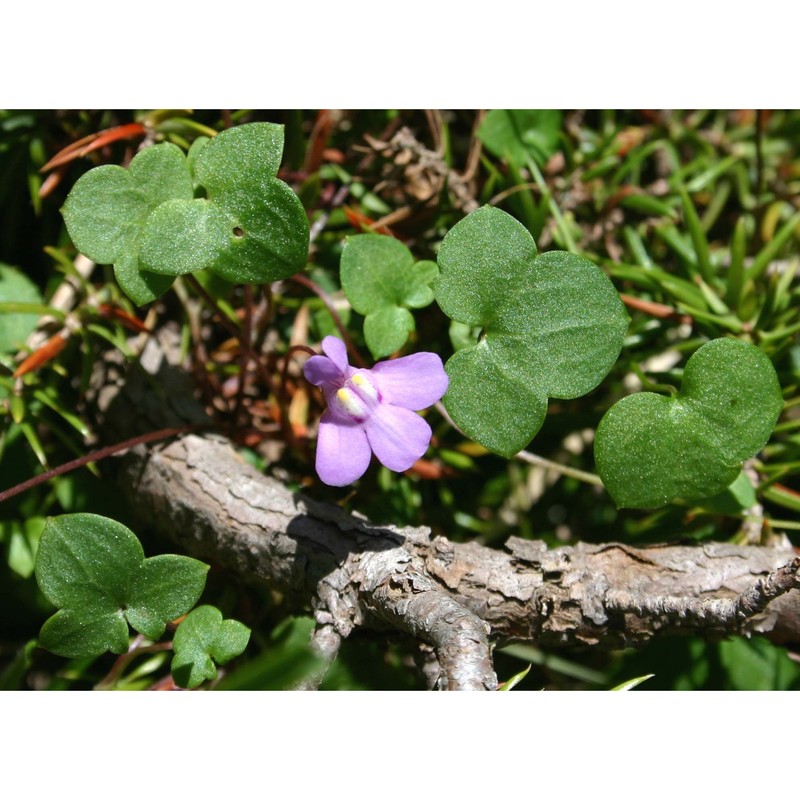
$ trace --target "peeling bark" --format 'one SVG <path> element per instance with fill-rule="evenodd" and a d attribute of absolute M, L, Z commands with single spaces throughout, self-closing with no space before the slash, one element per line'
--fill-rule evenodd
<path fill-rule="evenodd" d="M 423 528 L 381 526 L 291 491 L 247 464 L 223 436 L 192 433 L 164 445 L 133 448 L 122 460 L 119 480 L 137 514 L 192 555 L 220 563 L 247 581 L 259 581 L 283 593 L 292 609 L 312 609 L 317 623 L 314 646 L 327 660 L 334 658 L 340 641 L 358 627 L 404 632 L 420 640 L 423 652 L 434 652 L 438 668 L 428 660 L 425 670 L 429 682 L 443 689 L 495 689 L 498 683 L 492 666 L 491 647 L 498 642 L 525 641 L 549 647 L 583 645 L 619 648 L 643 643 L 654 636 L 689 630 L 709 635 L 759 633 L 779 642 L 800 641 L 800 561 L 790 548 L 741 547 L 718 543 L 695 546 L 662 546 L 639 549 L 620 544 L 580 545 L 550 550 L 541 542 L 510 538 L 503 550 L 493 550 L 476 543 L 454 543 Z M 206 421 L 202 409 L 192 398 L 185 373 L 167 362 L 155 340 L 148 345 L 139 367 L 125 378 L 104 376 L 98 396 L 109 438 L 117 441 L 150 429 Z"/>

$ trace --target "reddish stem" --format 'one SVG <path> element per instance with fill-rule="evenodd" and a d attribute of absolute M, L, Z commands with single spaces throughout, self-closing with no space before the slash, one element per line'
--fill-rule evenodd
<path fill-rule="evenodd" d="M 10 488 L 0 493 L 0 503 L 5 501 L 27 490 L 43 483 L 54 477 L 67 473 L 92 462 L 96 462 L 114 454 L 127 450 L 137 445 L 157 441 L 201 429 L 208 426 L 195 424 L 180 427 L 168 428 L 150 432 L 116 444 L 105 447 L 61 465 Z"/>
<path fill-rule="evenodd" d="M 240 335 L 245 345 L 241 349 L 239 363 L 240 376 L 233 417 L 234 423 L 238 426 L 243 408 L 247 374 L 251 355 L 252 329 L 252 309 L 253 297 L 252 286 L 244 285 L 244 309 L 243 328 Z"/>
<path fill-rule="evenodd" d="M 292 276 L 291 280 L 307 288 L 318 296 L 325 304 L 351 355 L 353 360 L 359 367 L 366 368 L 367 366 L 351 339 L 329 295 L 312 281 L 304 275 L 297 274 Z"/>
<path fill-rule="evenodd" d="M 186 276 L 187 281 L 218 315 L 222 324 L 240 344 L 242 349 L 255 364 L 258 371 L 270 392 L 274 393 L 275 391 L 271 376 L 259 356 L 245 338 L 241 329 L 236 326 L 224 313 L 213 298 L 202 286 L 192 274 Z"/>
<path fill-rule="evenodd" d="M 629 307 L 654 317 L 664 319 L 672 319 L 682 323 L 692 323 L 693 320 L 691 316 L 684 314 L 669 306 L 624 294 L 619 295 L 624 304 Z"/>

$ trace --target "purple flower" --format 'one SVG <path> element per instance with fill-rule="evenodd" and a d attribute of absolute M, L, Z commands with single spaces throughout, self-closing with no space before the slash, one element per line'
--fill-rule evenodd
<path fill-rule="evenodd" d="M 448 380 L 440 358 L 433 353 L 423 352 L 377 364 L 370 369 L 357 369 L 349 366 L 345 344 L 335 336 L 326 336 L 322 343 L 323 356 L 312 356 L 303 367 L 306 380 L 322 389 L 328 405 L 320 420 L 316 457 L 316 469 L 322 481 L 332 486 L 344 486 L 358 479 L 367 469 L 373 451 L 381 464 L 394 471 L 400 472 L 410 468 L 425 452 L 431 439 L 431 430 L 426 421 L 415 412 L 430 406 L 441 398 L 447 389 Z"/>

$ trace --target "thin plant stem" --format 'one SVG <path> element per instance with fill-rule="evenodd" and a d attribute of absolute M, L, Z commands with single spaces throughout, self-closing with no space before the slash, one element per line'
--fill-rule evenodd
<path fill-rule="evenodd" d="M 530 172 L 543 195 L 547 201 L 548 205 L 566 245 L 569 251 L 574 253 L 578 253 L 578 249 L 567 226 L 566 221 L 547 184 L 541 172 L 536 164 L 532 159 L 528 159 L 527 164 Z"/>
<path fill-rule="evenodd" d="M 677 390 L 675 386 L 655 382 L 648 377 L 639 365 L 635 363 L 631 365 L 631 369 L 641 382 L 645 391 L 661 393 L 673 397 L 677 394 Z"/>
<path fill-rule="evenodd" d="M 488 201 L 488 205 L 496 206 L 503 200 L 512 195 L 522 191 L 530 191 L 531 189 L 538 188 L 538 184 L 531 182 L 527 182 L 520 184 L 516 184 L 502 191 L 495 195 Z"/>
<path fill-rule="evenodd" d="M 239 362 L 239 379 L 233 416 L 234 424 L 238 426 L 240 420 L 244 402 L 247 374 L 251 357 L 253 292 L 251 285 L 247 284 L 244 287 L 244 316 L 240 335 L 247 346 L 241 348 Z"/>
<path fill-rule="evenodd" d="M 154 643 L 147 645 L 140 644 L 146 639 L 141 635 L 136 635 L 127 652 L 118 657 L 107 674 L 94 686 L 94 690 L 104 690 L 112 688 L 117 680 L 121 677 L 125 670 L 132 660 L 142 654 L 155 653 L 174 649 L 172 641 Z"/>
<path fill-rule="evenodd" d="M 603 486 L 602 480 L 595 474 L 591 473 L 556 462 L 550 460 L 524 450 L 517 453 L 514 458 L 529 464 L 540 466 L 568 477 L 572 477 L 592 485 Z"/>
<path fill-rule="evenodd" d="M 241 328 L 229 318 L 227 314 L 222 310 L 217 302 L 199 282 L 193 274 L 188 274 L 185 276 L 186 282 L 190 284 L 197 294 L 201 296 L 205 302 L 219 317 L 221 323 L 234 338 L 241 340 L 242 336 Z"/>
<path fill-rule="evenodd" d="M 84 456 L 61 465 L 10 488 L 0 493 L 0 503 L 5 501 L 29 489 L 44 483 L 53 478 L 72 471 L 88 464 L 127 450 L 140 444 L 145 444 L 203 429 L 209 426 L 194 424 L 180 427 L 168 428 L 150 432 L 89 453 Z"/>
<path fill-rule="evenodd" d="M 534 465 L 541 466 L 568 477 L 572 477 L 592 485 L 603 486 L 602 480 L 597 475 L 562 464 L 523 450 L 515 454 L 512 458 Z M 438 401 L 434 406 L 447 423 L 462 435 L 467 437 L 451 418 L 441 401 Z"/>
<path fill-rule="evenodd" d="M 287 387 L 288 371 L 293 355 L 297 352 L 303 352 L 311 356 L 318 355 L 313 349 L 305 345 L 293 345 L 288 348 L 284 356 L 284 362 L 281 372 L 280 395 L 280 407 L 283 430 L 293 436 L 293 432 L 288 416 L 288 392 Z"/>
<path fill-rule="evenodd" d="M 248 357 L 255 365 L 261 377 L 272 394 L 276 393 L 272 377 L 261 359 L 245 336 L 241 328 L 236 325 L 220 308 L 214 299 L 202 286 L 192 274 L 185 276 L 188 282 L 218 315 L 223 325 L 239 343 L 242 350 L 246 352 Z"/>
<path fill-rule="evenodd" d="M 366 363 L 358 351 L 353 342 L 336 309 L 332 300 L 328 294 L 316 284 L 304 275 L 296 274 L 290 279 L 303 286 L 311 291 L 319 297 L 326 306 L 332 317 L 334 322 L 342 337 L 354 361 L 359 367 L 366 368 Z"/>

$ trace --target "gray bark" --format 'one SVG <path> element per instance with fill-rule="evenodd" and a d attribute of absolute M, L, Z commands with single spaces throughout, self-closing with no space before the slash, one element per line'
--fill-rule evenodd
<path fill-rule="evenodd" d="M 799 560 L 790 548 L 741 547 L 724 544 L 635 548 L 620 544 L 580 545 L 550 550 L 541 542 L 510 538 L 502 551 L 432 536 L 427 528 L 380 526 L 286 488 L 248 465 L 223 436 L 190 432 L 165 444 L 135 447 L 121 460 L 120 481 L 139 517 L 193 555 L 223 564 L 244 580 L 262 582 L 285 595 L 288 609 L 312 609 L 318 625 L 313 644 L 324 657 L 334 659 L 340 641 L 358 627 L 400 632 L 415 637 L 436 659 L 424 667 L 429 683 L 443 689 L 494 689 L 497 685 L 490 652 L 494 644 L 515 641 L 532 642 L 546 647 L 583 645 L 616 648 L 643 643 L 654 636 L 690 630 L 710 635 L 762 633 L 777 642 L 800 641 Z M 104 375 L 98 396 L 109 441 L 121 440 L 152 429 L 206 421 L 201 407 L 193 400 L 185 372 L 168 362 L 154 339 L 146 349 L 141 365 L 125 375 Z"/>

